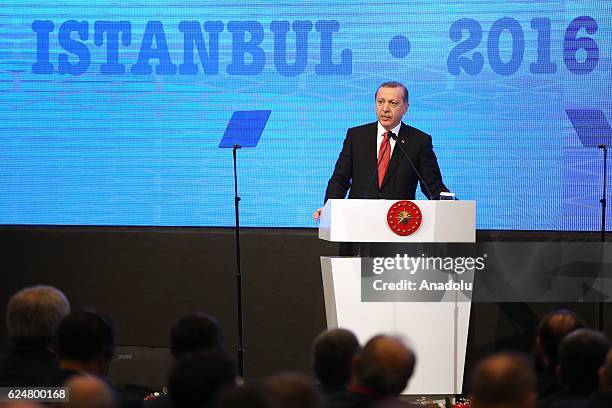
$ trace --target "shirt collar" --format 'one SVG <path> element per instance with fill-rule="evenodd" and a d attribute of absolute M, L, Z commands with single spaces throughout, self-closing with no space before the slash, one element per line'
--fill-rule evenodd
<path fill-rule="evenodd" d="M 379 123 L 381 122 L 377 122 L 377 137 L 380 138 L 382 137 L 385 132 L 387 132 L 387 130 Z M 398 125 L 391 130 L 395 135 L 398 135 L 402 123 L 400 122 Z"/>

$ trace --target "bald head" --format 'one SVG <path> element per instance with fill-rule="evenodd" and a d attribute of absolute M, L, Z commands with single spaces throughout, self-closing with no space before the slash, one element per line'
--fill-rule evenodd
<path fill-rule="evenodd" d="M 480 362 L 476 367 L 472 375 L 472 406 L 476 408 L 529 408 L 535 406 L 536 395 L 535 390 L 535 378 L 528 359 L 520 354 L 510 353 L 500 353 L 487 358 Z"/>
<path fill-rule="evenodd" d="M 65 295 L 59 290 L 51 286 L 39 285 L 22 289 L 11 297 L 7 309 L 6 321 L 9 338 L 16 343 L 24 341 L 33 342 L 50 343 L 61 321 L 70 312 L 70 305 Z"/>
<path fill-rule="evenodd" d="M 364 347 L 357 357 L 354 368 L 354 377 L 359 385 L 384 396 L 398 395 L 406 386 L 413 372 L 416 360 L 415 354 L 400 338 L 391 336 L 381 335 L 372 338 Z"/>
<path fill-rule="evenodd" d="M 114 397 L 112 392 L 108 385 L 95 376 L 73 376 L 65 385 L 69 390 L 69 402 L 63 404 L 62 406 L 66 408 L 115 408 L 116 406 Z"/>

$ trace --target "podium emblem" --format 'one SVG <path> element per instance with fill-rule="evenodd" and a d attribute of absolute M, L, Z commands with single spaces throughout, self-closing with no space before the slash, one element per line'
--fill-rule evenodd
<path fill-rule="evenodd" d="M 389 209 L 387 215 L 387 223 L 390 229 L 399 236 L 407 236 L 412 234 L 418 230 L 422 222 L 422 214 L 420 209 L 415 203 L 405 200 L 395 202 Z"/>

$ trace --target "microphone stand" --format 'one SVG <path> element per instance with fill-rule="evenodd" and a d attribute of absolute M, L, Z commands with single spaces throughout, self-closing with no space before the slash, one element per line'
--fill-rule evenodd
<path fill-rule="evenodd" d="M 427 192 L 429 201 L 435 199 L 432 194 L 427 184 L 420 173 L 416 168 L 413 162 L 408 155 L 402 145 L 402 142 L 397 135 L 391 132 L 391 136 L 396 142 L 396 146 L 399 146 L 404 156 L 408 161 L 418 178 L 422 186 L 424 186 Z"/>
<path fill-rule="evenodd" d="M 240 255 L 240 234 L 239 211 L 239 206 L 240 198 L 238 195 L 237 170 L 237 158 L 236 151 L 242 147 L 238 144 L 233 145 L 233 159 L 234 181 L 235 199 L 234 197 L 235 207 L 235 231 L 236 253 L 236 283 L 237 305 L 238 335 L 238 373 L 240 377 L 244 377 L 244 355 L 243 332 L 242 282 Z"/>
<path fill-rule="evenodd" d="M 607 145 L 601 144 L 597 146 L 599 149 L 603 149 L 604 154 L 603 171 L 603 189 L 602 198 L 600 199 L 601 209 L 601 233 L 600 240 L 603 244 L 605 242 L 606 224 L 606 207 L 607 201 L 606 197 L 607 187 Z M 603 302 L 600 300 L 598 303 L 599 318 L 598 325 L 599 330 L 603 332 L 604 320 L 604 311 Z"/>

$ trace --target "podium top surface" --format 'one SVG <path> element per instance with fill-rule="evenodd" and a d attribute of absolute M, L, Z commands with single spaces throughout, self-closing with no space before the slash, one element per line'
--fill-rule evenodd
<path fill-rule="evenodd" d="M 402 200 L 340 199 L 332 199 L 327 201 L 322 210 L 319 229 L 319 238 L 330 241 L 341 242 L 475 242 L 475 233 L 476 205 L 475 201 L 452 201 Z M 396 234 L 391 228 L 388 222 L 388 216 L 390 208 L 399 201 L 408 201 L 416 205 L 421 214 L 421 221 L 416 230 L 411 235 L 403 236 Z"/>

